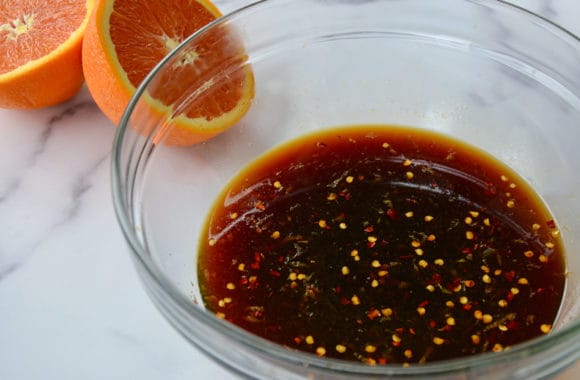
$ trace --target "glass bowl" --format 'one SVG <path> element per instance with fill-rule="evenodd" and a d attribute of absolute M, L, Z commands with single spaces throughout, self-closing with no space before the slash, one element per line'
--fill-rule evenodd
<path fill-rule="evenodd" d="M 580 175 L 576 171 L 580 166 L 580 40 L 547 20 L 500 1 L 470 0 L 387 0 L 383 1 L 265 0 L 235 11 L 196 33 L 168 56 L 146 79 L 127 108 L 114 143 L 112 177 L 115 207 L 138 272 L 152 300 L 167 319 L 187 340 L 223 365 L 247 377 L 269 379 L 363 379 L 390 376 L 394 378 L 490 378 L 531 379 L 547 377 L 574 363 L 580 356 L 579 282 L 580 258 Z M 250 334 L 214 316 L 198 303 L 196 256 L 202 226 L 215 198 L 233 175 L 258 155 L 285 141 L 320 128 L 361 124 L 387 124 L 406 125 L 438 131 L 475 145 L 502 160 L 525 178 L 548 204 L 560 226 L 567 254 L 567 289 L 562 310 L 551 334 L 517 345 L 506 351 L 404 368 L 399 365 L 374 366 L 324 358 L 293 351 Z M 175 94 L 174 113 L 207 94 L 207 83 L 218 82 L 242 67 L 251 67 L 255 80 L 255 95 L 248 113 L 226 132 L 192 147 L 176 147 L 163 143 L 171 132 L 172 112 L 150 113 L 150 95 L 171 84 L 171 71 L 199 41 L 222 29 L 221 38 L 233 38 L 244 44 L 246 60 L 226 60 L 217 67 L 202 68 L 198 78 Z"/>

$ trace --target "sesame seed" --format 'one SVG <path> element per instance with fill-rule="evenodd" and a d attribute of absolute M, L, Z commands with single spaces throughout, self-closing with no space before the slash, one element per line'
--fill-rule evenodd
<path fill-rule="evenodd" d="M 467 304 L 469 301 L 467 297 L 466 296 L 462 296 L 459 298 L 459 302 L 463 305 Z"/>
<path fill-rule="evenodd" d="M 291 272 L 288 277 L 289 280 L 291 281 L 295 281 L 297 278 L 297 273 L 293 272 Z"/>
<path fill-rule="evenodd" d="M 381 264 L 379 260 L 374 260 L 371 262 L 371 266 L 374 268 L 378 268 L 381 267 Z"/>
<path fill-rule="evenodd" d="M 465 224 L 470 225 L 473 223 L 473 219 L 470 217 L 466 217 L 464 220 Z"/>
<path fill-rule="evenodd" d="M 419 315 L 422 316 L 426 314 L 426 309 L 423 307 L 418 307 L 416 310 Z"/>
<path fill-rule="evenodd" d="M 375 236 L 368 236 L 367 238 L 368 242 L 373 243 L 374 243 L 379 239 Z"/>
<path fill-rule="evenodd" d="M 428 262 L 425 260 L 420 260 L 418 264 L 420 267 L 425 268 L 428 266 Z"/>
<path fill-rule="evenodd" d="M 442 266 L 444 265 L 444 260 L 440 258 L 436 259 L 435 258 L 434 263 L 435 265 Z"/>
<path fill-rule="evenodd" d="M 490 272 L 490 268 L 484 265 L 483 264 L 480 268 L 483 272 L 488 273 Z"/>
<path fill-rule="evenodd" d="M 502 182 L 507 182 L 509 179 L 507 176 L 503 175 L 502 174 L 500 178 Z"/>
<path fill-rule="evenodd" d="M 385 317 L 390 317 L 393 313 L 392 309 L 390 308 L 384 308 L 381 310 L 381 314 Z"/>
<path fill-rule="evenodd" d="M 412 163 L 412 161 L 408 159 L 407 159 L 403 162 L 403 166 L 407 167 L 411 165 Z"/>
<path fill-rule="evenodd" d="M 560 236 L 560 232 L 559 230 L 555 230 L 551 232 L 551 236 L 554 238 L 556 238 Z"/>
<path fill-rule="evenodd" d="M 238 213 L 237 212 L 233 212 L 229 214 L 230 219 L 232 219 L 232 220 L 237 218 L 238 217 Z"/>
<path fill-rule="evenodd" d="M 297 275 L 297 279 L 299 280 L 303 280 L 306 279 L 307 276 L 305 274 L 301 273 Z"/>
<path fill-rule="evenodd" d="M 322 219 L 318 221 L 318 224 L 320 228 L 326 228 L 327 226 L 327 222 L 324 220 Z"/>
<path fill-rule="evenodd" d="M 358 250 L 354 249 L 355 250 L 352 250 L 350 254 L 352 256 L 350 257 L 358 256 L 359 253 Z"/>
<path fill-rule="evenodd" d="M 432 293 L 433 292 L 435 291 L 435 287 L 431 284 L 430 284 L 426 286 L 426 290 Z"/>
<path fill-rule="evenodd" d="M 475 335 L 475 334 L 471 336 L 471 340 L 474 345 L 478 345 L 479 344 L 481 340 L 479 335 Z"/>
<path fill-rule="evenodd" d="M 546 242 L 545 245 L 547 248 L 551 249 L 555 247 L 555 244 L 551 242 Z"/>
<path fill-rule="evenodd" d="M 419 248 L 417 248 L 416 247 L 415 252 L 418 256 L 422 256 L 424 253 L 423 249 Z"/>
<path fill-rule="evenodd" d="M 275 231 L 271 234 L 271 238 L 274 239 L 278 239 L 280 236 L 281 235 L 279 231 Z"/>
<path fill-rule="evenodd" d="M 492 322 L 493 320 L 493 316 L 489 314 L 484 314 L 482 319 L 483 323 L 488 324 Z"/>
<path fill-rule="evenodd" d="M 473 240 L 475 236 L 473 232 L 468 230 L 468 231 L 465 232 L 465 236 L 467 240 Z"/>
<path fill-rule="evenodd" d="M 528 282 L 527 278 L 521 278 L 519 279 L 518 280 L 518 284 L 523 285 L 527 285 L 529 284 L 529 280 Z"/>
<path fill-rule="evenodd" d="M 537 231 L 541 228 L 541 225 L 537 223 L 533 223 L 535 224 L 532 224 L 532 230 Z"/>
<path fill-rule="evenodd" d="M 412 350 L 408 349 L 407 348 L 404 352 L 404 356 L 409 359 L 410 359 L 413 357 L 413 353 Z"/>
<path fill-rule="evenodd" d="M 224 300 L 222 299 L 221 298 L 218 302 L 218 306 L 221 308 L 225 307 L 226 304 Z"/>
<path fill-rule="evenodd" d="M 343 230 L 347 229 L 347 224 L 343 222 L 342 221 L 339 225 L 339 228 Z"/>
<path fill-rule="evenodd" d="M 495 352 L 499 352 L 503 351 L 503 346 L 501 344 L 497 343 L 492 347 L 492 351 Z"/>
<path fill-rule="evenodd" d="M 378 272 L 379 277 L 383 277 L 387 276 L 389 272 L 386 270 L 382 270 Z"/>
<path fill-rule="evenodd" d="M 320 356 L 324 356 L 326 353 L 326 349 L 323 347 L 317 347 L 316 352 L 317 355 Z"/>
<path fill-rule="evenodd" d="M 278 189 L 282 188 L 282 184 L 278 181 L 275 181 L 273 184 L 273 186 L 277 189 Z"/>
<path fill-rule="evenodd" d="M 552 326 L 549 324 L 542 324 L 540 327 L 541 332 L 545 334 L 549 333 L 551 330 Z"/>
<path fill-rule="evenodd" d="M 216 318 L 217 317 L 221 319 L 225 319 L 226 316 L 225 313 L 221 312 L 217 312 L 216 314 Z"/>
<path fill-rule="evenodd" d="M 357 295 L 353 295 L 351 298 L 351 303 L 356 306 L 360 304 L 360 300 L 358 296 Z"/>
<path fill-rule="evenodd" d="M 314 344 L 315 341 L 314 340 L 313 336 L 309 335 L 305 338 L 305 342 L 310 345 Z"/>
<path fill-rule="evenodd" d="M 455 305 L 453 301 L 449 300 L 447 301 L 446 301 L 445 305 L 450 308 L 453 308 Z"/>
<path fill-rule="evenodd" d="M 451 326 L 455 326 L 456 322 L 454 318 L 452 317 L 448 317 L 446 320 L 447 325 Z"/>
<path fill-rule="evenodd" d="M 434 217 L 430 215 L 426 215 L 424 218 L 424 221 L 427 222 L 431 222 L 434 218 Z"/>
<path fill-rule="evenodd" d="M 488 227 L 491 226 L 491 223 L 489 218 L 485 218 L 484 221 L 484 225 Z"/>
<path fill-rule="evenodd" d="M 396 334 L 393 334 L 392 337 L 391 336 L 393 342 L 401 342 L 401 338 Z"/>
<path fill-rule="evenodd" d="M 427 239 L 428 241 L 432 241 L 436 240 L 436 236 L 433 234 L 429 234 L 431 235 L 428 235 Z"/>
<path fill-rule="evenodd" d="M 442 345 L 445 341 L 445 340 L 439 337 L 434 337 L 432 341 L 433 341 L 434 344 L 438 345 Z"/>
<path fill-rule="evenodd" d="M 372 353 L 376 352 L 376 346 L 368 344 L 365 347 L 365 351 L 368 353 Z"/>
<path fill-rule="evenodd" d="M 230 297 L 225 297 L 223 300 L 226 304 L 230 303 L 234 300 Z"/>
<path fill-rule="evenodd" d="M 409 211 L 405 213 L 405 216 L 408 218 L 412 218 L 414 214 L 413 211 Z"/>
<path fill-rule="evenodd" d="M 490 284 L 492 281 L 491 277 L 487 274 L 484 274 L 482 277 L 482 281 L 487 284 Z"/>
<path fill-rule="evenodd" d="M 346 352 L 346 346 L 339 344 L 338 343 L 335 347 L 335 349 L 338 353 L 342 353 Z"/>
<path fill-rule="evenodd" d="M 502 299 L 498 301 L 498 306 L 502 307 L 503 308 L 507 307 L 508 303 L 505 299 Z"/>
<path fill-rule="evenodd" d="M 375 288 L 379 286 L 379 282 L 375 279 L 373 279 L 371 283 L 371 287 Z"/>
<path fill-rule="evenodd" d="M 211 239 L 208 241 L 208 245 L 211 247 L 215 246 L 216 242 L 216 240 L 215 239 Z"/>
<path fill-rule="evenodd" d="M 480 310 L 476 310 L 474 313 L 474 318 L 478 320 L 481 320 L 483 317 L 483 312 Z"/>
<path fill-rule="evenodd" d="M 469 211 L 469 213 L 473 218 L 477 218 L 479 216 L 479 212 L 477 211 Z"/>
<path fill-rule="evenodd" d="M 236 287 L 234 283 L 230 282 L 226 284 L 226 288 L 229 290 L 234 290 Z"/>
<path fill-rule="evenodd" d="M 503 332 L 508 331 L 508 327 L 504 325 L 500 325 L 499 324 L 498 329 Z"/>
<path fill-rule="evenodd" d="M 343 275 L 347 275 L 350 274 L 350 270 L 347 266 L 343 266 L 341 270 L 341 271 Z"/>
<path fill-rule="evenodd" d="M 389 148 L 390 146 L 390 144 L 386 142 L 385 141 L 382 145 L 383 148 Z"/>
<path fill-rule="evenodd" d="M 414 178 L 414 176 L 413 172 L 408 171 L 407 173 L 406 171 L 406 178 L 410 180 Z"/>
<path fill-rule="evenodd" d="M 347 176 L 345 180 L 348 183 L 352 183 L 354 181 L 354 177 L 352 176 Z"/>
<path fill-rule="evenodd" d="M 528 258 L 532 258 L 534 256 L 534 252 L 530 250 L 528 250 L 524 252 L 524 256 Z"/>
<path fill-rule="evenodd" d="M 518 293 L 520 292 L 518 288 L 512 287 L 510 290 L 510 292 L 514 295 L 520 294 Z"/>
<path fill-rule="evenodd" d="M 544 255 L 540 255 L 539 257 L 539 261 L 543 263 L 547 263 L 548 261 L 548 257 Z"/>
<path fill-rule="evenodd" d="M 337 199 L 337 194 L 332 192 L 328 194 L 327 199 L 327 200 L 332 201 Z"/>
<path fill-rule="evenodd" d="M 497 276 L 501 275 L 502 271 L 501 269 L 497 269 L 494 271 L 494 275 Z"/>
<path fill-rule="evenodd" d="M 511 199 L 506 202 L 506 206 L 509 208 L 514 208 L 515 206 L 515 201 L 512 199 Z"/>
<path fill-rule="evenodd" d="M 244 271 L 245 269 L 245 265 L 244 263 L 240 263 L 237 268 L 239 272 L 240 271 Z"/>
<path fill-rule="evenodd" d="M 411 244 L 412 247 L 417 248 L 421 246 L 421 243 L 420 242 L 415 240 L 416 241 L 412 241 Z"/>

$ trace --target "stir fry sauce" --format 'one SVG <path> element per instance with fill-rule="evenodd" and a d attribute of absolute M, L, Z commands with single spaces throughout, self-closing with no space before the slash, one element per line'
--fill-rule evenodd
<path fill-rule="evenodd" d="M 420 363 L 454 358 L 490 351 L 499 352 L 521 342 L 550 332 L 559 310 L 565 286 L 565 263 L 559 228 L 539 196 L 512 170 L 489 155 L 460 141 L 426 130 L 391 126 L 354 126 L 323 131 L 294 140 L 264 155 L 236 176 L 219 197 L 204 228 L 198 262 L 199 282 L 204 305 L 217 315 L 253 333 L 284 346 L 322 356 L 361 361 L 369 364 Z"/>

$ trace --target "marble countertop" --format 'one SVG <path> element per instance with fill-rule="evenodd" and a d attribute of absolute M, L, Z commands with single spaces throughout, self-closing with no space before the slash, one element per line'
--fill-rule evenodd
<path fill-rule="evenodd" d="M 83 89 L 73 100 L 59 106 L 36 111 L 0 110 L 0 269 L 0 379 L 188 379 L 205 378 L 230 379 L 234 377 L 188 344 L 171 328 L 148 299 L 137 277 L 114 213 L 110 192 L 110 154 L 115 128 L 101 113 L 90 98 L 87 90 Z M 511 0 L 561 25 L 580 35 L 580 3 L 576 0 Z M 580 363 L 556 377 L 560 380 L 580 378 Z M 226 11 L 234 5 L 230 0 L 215 1 L 221 9 Z"/>

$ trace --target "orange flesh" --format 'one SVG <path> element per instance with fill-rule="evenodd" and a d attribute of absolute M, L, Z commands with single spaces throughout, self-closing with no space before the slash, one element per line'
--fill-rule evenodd
<path fill-rule="evenodd" d="M 120 65 L 124 68 L 131 83 L 136 87 L 140 84 L 152 68 L 180 42 L 195 31 L 214 20 L 217 17 L 202 5 L 194 1 L 188 0 L 151 0 L 146 2 L 115 1 L 113 11 L 109 20 L 111 38 L 117 52 Z"/>
<path fill-rule="evenodd" d="M 218 11 L 196 1 L 180 0 L 169 2 L 162 0 L 153 0 L 134 3 L 116 0 L 113 6 L 113 11 L 109 19 L 110 33 L 121 66 L 126 72 L 129 80 L 136 88 L 147 75 L 169 52 L 190 35 L 220 16 Z M 173 65 L 173 70 L 166 70 L 160 79 L 164 86 L 160 86 L 150 95 L 167 105 L 180 104 L 179 97 L 191 92 L 191 88 L 198 88 L 211 77 L 216 80 L 215 74 L 221 65 L 232 67 L 232 62 L 241 67 L 245 58 L 241 42 L 224 27 L 201 36 L 195 46 L 177 57 L 181 64 Z M 200 118 L 211 120 L 235 109 L 243 97 L 247 72 L 239 69 L 223 77 L 224 84 L 212 83 L 205 92 L 202 101 L 192 101 L 186 108 L 178 111 L 193 119 Z"/>
<path fill-rule="evenodd" d="M 0 62 L 0 74 L 5 74 L 31 61 L 41 58 L 54 50 L 70 37 L 71 33 L 77 30 L 82 23 L 86 15 L 86 0 L 59 0 L 57 5 L 54 1 L 40 0 L 9 0 L 0 2 L 0 56 L 5 57 Z"/>

